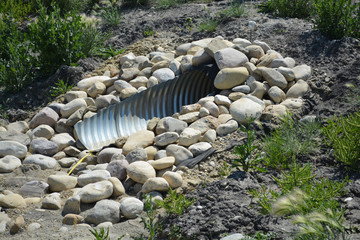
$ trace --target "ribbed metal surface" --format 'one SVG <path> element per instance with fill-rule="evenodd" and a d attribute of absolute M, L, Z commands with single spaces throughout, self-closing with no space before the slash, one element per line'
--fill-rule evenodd
<path fill-rule="evenodd" d="M 76 132 L 79 139 L 86 148 L 90 150 L 97 150 L 112 143 L 121 136 L 128 136 L 140 130 L 146 129 L 148 121 L 154 117 L 162 118 L 173 114 L 180 111 L 182 106 L 195 103 L 201 98 L 215 91 L 213 84 L 213 73 L 196 70 L 189 73 L 185 73 L 178 78 L 157 85 L 144 91 L 134 95 L 119 103 L 112 105 L 107 108 L 102 110 L 97 114 L 75 125 Z"/>

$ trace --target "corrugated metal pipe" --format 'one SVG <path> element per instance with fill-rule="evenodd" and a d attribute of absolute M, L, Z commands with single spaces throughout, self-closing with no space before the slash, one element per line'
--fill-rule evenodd
<path fill-rule="evenodd" d="M 128 136 L 136 132 L 147 128 L 147 124 L 152 118 L 157 117 L 162 118 L 173 115 L 174 113 L 179 112 L 182 106 L 195 103 L 201 98 L 215 93 L 215 89 L 213 83 L 216 75 L 219 70 L 215 64 L 200 67 L 192 71 L 185 73 L 174 79 L 154 86 L 132 96 L 116 104 L 112 105 L 93 116 L 75 125 L 75 130 L 80 141 L 88 150 L 97 150 L 112 143 L 117 139 L 124 136 Z"/>

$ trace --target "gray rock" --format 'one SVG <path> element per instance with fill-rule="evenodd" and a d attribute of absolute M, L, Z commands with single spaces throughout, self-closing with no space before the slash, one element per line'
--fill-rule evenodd
<path fill-rule="evenodd" d="M 110 162 L 113 155 L 118 154 L 122 154 L 123 152 L 123 150 L 119 148 L 109 147 L 111 148 L 106 148 L 99 152 L 98 157 L 98 163 L 108 163 Z"/>
<path fill-rule="evenodd" d="M 76 163 L 78 159 L 74 157 L 69 157 L 71 158 L 66 157 L 64 158 L 63 158 L 59 160 L 58 159 L 58 163 L 59 163 L 61 167 L 65 168 L 69 168 L 70 167 L 75 163 Z"/>
<path fill-rule="evenodd" d="M 221 124 L 217 127 L 216 132 L 219 136 L 224 136 L 237 130 L 238 129 L 238 125 L 237 121 L 233 120 L 229 120 L 229 121 L 223 124 Z"/>
<path fill-rule="evenodd" d="M 0 134 L 0 141 L 15 141 L 21 144 L 26 146 L 30 144 L 30 137 L 26 134 L 21 133 L 13 131 L 1 131 Z"/>
<path fill-rule="evenodd" d="M 45 107 L 38 113 L 33 117 L 29 124 L 30 129 L 31 128 L 34 128 L 38 126 L 43 124 L 46 125 L 53 127 L 55 126 L 55 124 L 59 118 L 59 116 L 54 110 L 49 107 Z"/>
<path fill-rule="evenodd" d="M 72 146 L 68 146 L 70 147 L 67 147 L 64 149 L 63 150 L 67 155 L 72 157 L 76 157 L 80 154 L 80 150 Z"/>
<path fill-rule="evenodd" d="M 77 178 L 72 176 L 64 175 L 50 175 L 47 180 L 48 183 L 51 191 L 56 192 L 65 190 L 69 189 L 73 189 L 77 184 Z"/>
<path fill-rule="evenodd" d="M 14 141 L 0 141 L 0 157 L 5 157 L 3 156 L 11 155 L 21 159 L 22 158 L 23 158 L 26 156 L 27 150 L 26 146 L 18 142 Z"/>
<path fill-rule="evenodd" d="M 131 197 L 123 199 L 120 203 L 120 209 L 122 214 L 128 219 L 132 219 L 136 218 L 142 213 L 144 206 L 143 202 L 136 198 Z"/>
<path fill-rule="evenodd" d="M 0 173 L 6 173 L 14 171 L 17 168 L 22 164 L 20 159 L 16 157 L 11 155 L 8 155 L 0 159 Z"/>
<path fill-rule="evenodd" d="M 258 70 L 260 70 L 264 78 L 268 83 L 271 86 L 277 86 L 282 89 L 286 88 L 287 86 L 287 81 L 283 75 L 277 71 L 271 68 L 259 67 Z"/>
<path fill-rule="evenodd" d="M 100 201 L 95 204 L 94 208 L 91 209 L 89 213 L 85 219 L 86 222 L 95 224 L 99 224 L 105 222 L 109 222 L 116 223 L 120 221 L 120 203 L 112 200 L 110 200 L 105 199 Z"/>
<path fill-rule="evenodd" d="M 106 90 L 106 87 L 104 83 L 100 82 L 96 82 L 94 83 L 88 88 L 87 92 L 89 96 L 94 98 L 99 95 L 104 94 Z"/>
<path fill-rule="evenodd" d="M 131 151 L 131 152 L 127 154 L 126 159 L 129 163 L 130 164 L 136 161 L 147 161 L 147 154 L 144 148 L 138 148 Z"/>
<path fill-rule="evenodd" d="M 206 142 L 214 142 L 216 138 L 216 131 L 214 129 L 210 129 L 201 137 L 201 141 Z"/>
<path fill-rule="evenodd" d="M 108 171 L 104 170 L 95 170 L 88 173 L 80 175 L 77 179 L 78 185 L 82 187 L 88 184 L 102 181 L 106 180 L 111 177 L 110 173 Z"/>
<path fill-rule="evenodd" d="M 47 140 L 48 139 L 39 138 L 37 138 L 33 140 L 30 145 L 30 151 L 33 153 L 37 153 L 48 156 L 52 156 L 58 152 L 59 151 L 59 147 L 58 146 L 55 142 Z"/>
<path fill-rule="evenodd" d="M 78 121 L 82 120 L 84 113 L 86 108 L 85 107 L 81 107 L 81 108 L 77 110 L 69 116 L 67 120 L 66 121 L 66 125 L 71 127 L 75 125 Z"/>
<path fill-rule="evenodd" d="M 230 107 L 230 112 L 233 118 L 241 124 L 245 124 L 249 122 L 252 118 L 258 119 L 261 115 L 263 110 L 264 110 L 265 106 L 264 102 L 255 97 L 251 96 L 245 96 L 240 99 L 232 103 Z"/>
<path fill-rule="evenodd" d="M 71 134 L 73 131 L 73 127 L 67 126 L 66 123 L 67 119 L 63 118 L 59 120 L 58 120 L 56 124 L 55 125 L 55 129 L 57 133 L 66 133 Z"/>
<path fill-rule="evenodd" d="M 198 142 L 199 141 L 201 136 L 201 132 L 198 130 L 191 128 L 185 128 L 182 132 L 179 137 L 179 145 L 185 146 L 189 146 L 193 144 Z"/>
<path fill-rule="evenodd" d="M 213 102 L 212 101 L 208 101 L 204 103 L 203 106 L 203 107 L 207 109 L 212 116 L 217 117 L 218 117 L 220 113 L 219 110 L 218 106 Z"/>
<path fill-rule="evenodd" d="M 217 118 L 216 118 L 212 116 L 205 116 L 191 124 L 189 127 L 192 128 L 199 130 L 201 133 L 202 134 L 209 130 L 210 129 L 216 129 L 220 123 Z"/>
<path fill-rule="evenodd" d="M 305 81 L 300 79 L 287 91 L 286 96 L 288 98 L 299 98 L 303 97 L 308 90 L 309 90 L 309 86 Z"/>
<path fill-rule="evenodd" d="M 191 48 L 191 43 L 186 43 L 179 45 L 176 49 L 176 54 L 179 55 L 186 55 L 188 50 Z"/>
<path fill-rule="evenodd" d="M 309 79 L 311 77 L 312 73 L 312 69 L 311 67 L 304 64 L 304 65 L 297 66 L 292 69 L 294 73 L 296 81 L 297 80 L 301 80 L 299 79 L 305 80 Z"/>
<path fill-rule="evenodd" d="M 79 214 L 81 212 L 80 205 L 80 197 L 79 195 L 75 195 L 67 199 L 63 208 L 62 215 L 65 215 L 71 213 L 75 214 Z"/>
<path fill-rule="evenodd" d="M 61 134 L 56 134 L 50 139 L 59 146 L 59 151 L 60 151 L 69 146 L 71 146 L 75 144 L 75 141 L 73 137 L 68 133 L 59 133 Z"/>
<path fill-rule="evenodd" d="M 105 95 L 97 97 L 95 101 L 95 105 L 98 110 L 109 106 L 109 105 L 118 103 L 120 101 L 117 96 L 111 95 Z"/>
<path fill-rule="evenodd" d="M 251 45 L 244 48 L 248 51 L 247 57 L 250 59 L 253 58 L 261 59 L 260 58 L 265 55 L 264 51 L 262 47 L 257 45 Z"/>
<path fill-rule="evenodd" d="M 111 182 L 107 181 L 99 181 L 101 182 L 91 183 L 86 185 L 82 188 L 78 194 L 79 194 L 81 201 L 82 202 L 87 203 L 91 203 L 96 202 L 100 200 L 105 199 L 111 196 L 113 192 L 113 186 Z"/>
<path fill-rule="evenodd" d="M 47 209 L 49 209 L 56 210 L 61 208 L 61 200 L 60 193 L 52 193 L 48 195 L 42 200 L 42 208 Z"/>
<path fill-rule="evenodd" d="M 194 144 L 189 147 L 189 150 L 193 155 L 195 157 L 201 154 L 211 148 L 211 144 L 206 142 L 199 142 Z"/>
<path fill-rule="evenodd" d="M 68 91 L 64 96 L 64 97 L 66 101 L 66 102 L 70 102 L 75 99 L 80 98 L 85 98 L 87 97 L 87 93 L 84 91 Z"/>
<path fill-rule="evenodd" d="M 110 79 L 108 76 L 96 76 L 92 77 L 83 79 L 77 83 L 77 87 L 81 90 L 85 91 L 94 83 L 98 81 L 103 82 Z"/>
<path fill-rule="evenodd" d="M 31 131 L 33 138 L 39 138 L 44 137 L 42 138 L 50 139 L 54 134 L 55 133 L 53 128 L 47 125 L 40 125 Z"/>
<path fill-rule="evenodd" d="M 193 154 L 187 149 L 184 147 L 178 145 L 172 144 L 166 147 L 166 153 L 168 156 L 172 156 L 175 157 L 175 165 L 177 165 L 186 160 L 190 158 L 193 158 Z"/>
<path fill-rule="evenodd" d="M 178 140 L 179 136 L 179 134 L 175 132 L 166 132 L 161 134 L 160 134 L 156 136 L 154 140 L 154 144 L 158 146 L 166 146 L 172 143 L 174 143 Z"/>
<path fill-rule="evenodd" d="M 16 121 L 18 122 L 14 122 L 10 123 L 7 127 L 7 131 L 12 131 L 20 133 L 25 133 L 29 130 L 29 126 L 27 122 L 23 121 Z"/>
<path fill-rule="evenodd" d="M 155 156 L 155 160 L 160 159 L 166 157 L 167 157 L 166 150 L 161 150 L 157 151 L 157 152 Z"/>
<path fill-rule="evenodd" d="M 152 76 L 156 77 L 158 79 L 159 83 L 165 82 L 171 80 L 175 78 L 175 74 L 174 73 L 171 69 L 167 68 L 162 68 L 155 71 L 154 71 Z"/>
<path fill-rule="evenodd" d="M 45 182 L 39 181 L 31 181 L 26 183 L 20 188 L 20 189 L 19 193 L 24 197 L 41 197 L 48 192 L 49 186 L 49 184 Z"/>
<path fill-rule="evenodd" d="M 214 57 L 215 60 L 219 69 L 227 68 L 231 68 L 243 66 L 249 60 L 246 55 L 239 51 L 235 49 L 231 48 L 225 48 L 215 52 Z"/>
<path fill-rule="evenodd" d="M 155 177 L 156 175 L 155 169 L 147 162 L 141 161 L 137 161 L 130 164 L 129 165 L 126 170 L 127 172 L 128 177 L 138 183 L 145 183 L 148 178 Z"/>
<path fill-rule="evenodd" d="M 81 98 L 78 98 L 66 104 L 62 107 L 60 111 L 63 118 L 64 117 L 68 117 L 76 111 L 81 108 L 84 107 L 86 108 L 87 106 L 87 104 L 85 100 Z"/>
<path fill-rule="evenodd" d="M 283 75 L 288 82 L 293 81 L 295 79 L 295 75 L 293 69 L 290 68 L 280 67 L 276 70 L 279 72 Z"/>
<path fill-rule="evenodd" d="M 221 240 L 240 240 L 246 237 L 242 234 L 240 233 L 235 233 L 230 235 L 229 235 L 220 239 Z"/>
<path fill-rule="evenodd" d="M 126 168 L 128 167 L 129 163 L 127 160 L 116 160 L 110 162 L 107 167 L 106 170 L 110 173 L 111 177 L 115 177 L 121 180 L 127 179 L 125 178 L 127 177 Z"/>
<path fill-rule="evenodd" d="M 25 159 L 23 162 L 23 164 L 35 164 L 40 166 L 42 170 L 51 168 L 55 168 L 57 166 L 57 162 L 54 158 L 46 156 L 39 154 L 34 154 L 25 158 Z"/>
<path fill-rule="evenodd" d="M 285 100 L 286 98 L 286 96 L 283 90 L 282 91 L 279 87 L 275 86 L 273 86 L 268 90 L 268 94 L 270 98 L 270 99 L 276 103 L 279 103 Z"/>
<path fill-rule="evenodd" d="M 179 134 L 187 127 L 187 123 L 183 121 L 170 117 L 165 117 L 158 122 L 156 129 L 156 134 L 158 135 L 165 132 L 176 132 Z"/>
<path fill-rule="evenodd" d="M 140 71 L 136 68 L 125 68 L 127 69 L 122 69 L 123 72 L 122 73 L 120 78 L 126 81 L 129 81 L 135 78 L 139 72 Z"/>
<path fill-rule="evenodd" d="M 115 89 L 119 92 L 120 92 L 124 89 L 131 87 L 133 86 L 129 83 L 123 80 L 118 80 L 114 82 Z"/>
<path fill-rule="evenodd" d="M 212 57 L 214 57 L 215 53 L 220 50 L 226 48 L 231 47 L 233 45 L 232 43 L 228 41 L 215 38 L 209 43 L 208 43 L 206 47 L 204 48 L 207 53 Z"/>

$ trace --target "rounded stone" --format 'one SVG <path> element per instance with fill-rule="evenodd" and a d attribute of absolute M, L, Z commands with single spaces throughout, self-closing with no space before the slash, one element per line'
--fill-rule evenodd
<path fill-rule="evenodd" d="M 125 178 L 127 177 L 126 168 L 127 168 L 129 164 L 127 160 L 114 160 L 116 161 L 111 161 L 108 165 L 106 169 L 110 174 L 113 177 L 115 177 L 121 180 L 127 179 Z"/>
<path fill-rule="evenodd" d="M 239 67 L 235 68 L 225 68 L 219 71 L 215 78 L 214 85 L 217 89 L 230 89 L 238 85 L 239 85 L 243 84 L 246 80 L 249 74 L 246 68 L 244 67 Z"/>
<path fill-rule="evenodd" d="M 99 224 L 105 222 L 109 222 L 116 223 L 120 221 L 120 203 L 112 200 L 105 199 L 100 201 L 95 204 L 94 208 L 91 209 L 89 213 L 85 219 L 86 222 L 95 224 Z"/>
<path fill-rule="evenodd" d="M 42 170 L 46 169 L 50 169 L 55 168 L 58 164 L 56 160 L 54 158 L 46 156 L 39 154 L 34 154 L 25 158 L 25 159 L 23 162 L 23 164 L 35 164 L 40 166 Z"/>
<path fill-rule="evenodd" d="M 199 155 L 203 153 L 211 148 L 211 144 L 207 142 L 200 142 L 195 144 L 194 144 L 189 147 L 189 151 L 193 154 L 194 157 Z"/>
<path fill-rule="evenodd" d="M 146 130 L 141 130 L 129 136 L 129 137 L 123 147 L 123 153 L 126 155 L 133 150 L 137 148 L 145 148 L 153 144 L 154 139 L 155 135 L 154 132 Z"/>
<path fill-rule="evenodd" d="M 182 176 L 178 173 L 176 172 L 168 171 L 164 173 L 162 177 L 168 182 L 170 187 L 173 189 L 177 188 L 182 186 L 183 182 Z"/>
<path fill-rule="evenodd" d="M 283 90 L 282 90 L 278 87 L 277 86 L 273 86 L 268 90 L 268 94 L 270 98 L 270 99 L 276 103 L 279 103 L 286 99 L 286 96 Z"/>
<path fill-rule="evenodd" d="M 155 137 L 154 141 L 155 145 L 160 146 L 166 146 L 170 144 L 174 143 L 178 140 L 179 136 L 179 134 L 175 132 L 166 132 L 161 134 L 160 134 Z"/>
<path fill-rule="evenodd" d="M 260 118 L 261 115 L 263 110 L 264 110 L 265 106 L 264 102 L 255 97 L 251 96 L 245 96 L 240 99 L 232 103 L 230 107 L 230 112 L 232 116 L 238 123 L 243 124 L 249 123 L 251 119 L 256 119 Z"/>
<path fill-rule="evenodd" d="M 171 69 L 167 68 L 161 68 L 154 71 L 152 76 L 156 77 L 158 79 L 159 83 L 165 82 L 171 80 L 175 78 L 175 74 L 174 73 Z"/>
<path fill-rule="evenodd" d="M 56 210 L 61 208 L 61 200 L 60 193 L 52 193 L 48 195 L 42 200 L 42 208 L 47 209 L 49 209 Z"/>
<path fill-rule="evenodd" d="M 3 156 L 11 155 L 16 157 L 20 159 L 25 157 L 27 152 L 27 147 L 24 145 L 15 141 L 0 141 L 0 157 L 5 157 Z"/>
<path fill-rule="evenodd" d="M 308 90 L 309 90 L 309 86 L 305 81 L 300 79 L 287 91 L 286 96 L 288 98 L 299 98 L 303 97 Z"/>
<path fill-rule="evenodd" d="M 148 178 L 155 177 L 156 175 L 155 169 L 148 163 L 146 162 L 140 161 L 136 161 L 138 162 L 134 162 L 129 165 L 126 170 L 129 177 L 136 182 L 141 183 L 145 183 Z"/>
<path fill-rule="evenodd" d="M 175 165 L 177 165 L 184 161 L 185 160 L 192 158 L 193 158 L 193 154 L 187 149 L 185 147 L 173 144 L 166 146 L 166 153 L 168 156 L 172 156 L 175 157 Z"/>
<path fill-rule="evenodd" d="M 118 154 L 122 154 L 123 152 L 123 150 L 119 148 L 109 147 L 111 148 L 106 148 L 99 152 L 98 156 L 98 163 L 108 163 L 110 162 L 113 155 Z"/>
<path fill-rule="evenodd" d="M 136 161 L 147 161 L 147 154 L 144 148 L 138 148 L 131 151 L 131 152 L 127 154 L 126 159 L 129 163 L 132 163 Z"/>
<path fill-rule="evenodd" d="M 198 130 L 191 128 L 185 128 L 182 132 L 179 137 L 179 145 L 185 146 L 189 146 L 193 144 L 198 142 L 199 141 L 201 136 L 201 132 Z"/>
<path fill-rule="evenodd" d="M 217 127 L 216 131 L 217 135 L 222 136 L 224 136 L 237 130 L 238 128 L 238 122 L 234 120 L 229 120 L 229 121 L 223 124 L 221 124 Z"/>
<path fill-rule="evenodd" d="M 81 202 L 86 203 L 91 203 L 96 202 L 100 200 L 105 199 L 109 197 L 113 194 L 113 185 L 111 182 L 107 181 L 99 181 L 101 182 L 91 183 L 86 185 L 80 190 L 79 194 Z"/>
<path fill-rule="evenodd" d="M 17 168 L 22 164 L 20 159 L 16 157 L 11 155 L 8 155 L 0 159 L 0 173 L 8 173 L 13 171 Z"/>
<path fill-rule="evenodd" d="M 148 193 L 153 191 L 166 192 L 169 190 L 169 185 L 167 181 L 164 178 L 160 177 L 153 177 L 155 178 L 150 178 L 143 184 L 142 189 L 141 191 L 144 193 Z"/>
<path fill-rule="evenodd" d="M 120 208 L 122 215 L 128 219 L 133 219 L 138 217 L 143 211 L 144 206 L 143 202 L 136 198 L 131 197 L 123 199 L 120 203 Z"/>
<path fill-rule="evenodd" d="M 48 156 L 52 156 L 58 152 L 59 151 L 59 147 L 58 146 L 55 142 L 42 138 L 37 138 L 31 141 L 30 148 L 31 152 L 36 153 L 42 154 Z"/>
<path fill-rule="evenodd" d="M 107 180 L 110 181 L 113 185 L 113 195 L 111 196 L 116 197 L 126 194 L 125 193 L 125 189 L 123 185 L 119 179 L 115 177 L 111 177 Z"/>
<path fill-rule="evenodd" d="M 40 125 L 45 124 L 43 125 L 48 125 L 54 128 L 55 124 L 59 118 L 59 116 L 54 110 L 49 107 L 45 107 L 38 113 L 33 117 L 29 124 L 29 127 L 33 129 Z"/>
<path fill-rule="evenodd" d="M 104 170 L 95 170 L 88 173 L 80 175 L 77 179 L 77 181 L 78 185 L 82 187 L 88 184 L 102 181 L 106 180 L 111 177 L 110 173 L 108 171 Z"/>
<path fill-rule="evenodd" d="M 72 176 L 64 175 L 50 175 L 47 180 L 48 185 L 49 183 L 50 189 L 50 190 L 54 192 L 58 192 L 69 189 L 74 189 L 77 184 L 77 178 Z"/>
<path fill-rule="evenodd" d="M 159 170 L 171 167 L 172 166 L 175 164 L 175 158 L 170 156 L 171 157 L 167 157 L 161 158 L 151 162 L 151 167 L 152 165 L 154 169 Z"/>
<path fill-rule="evenodd" d="M 67 147 L 75 144 L 75 139 L 68 133 L 59 133 L 61 134 L 56 134 L 50 139 L 59 146 L 59 151 L 60 151 Z"/>
<path fill-rule="evenodd" d="M 62 117 L 68 117 L 72 114 L 79 109 L 83 107 L 87 107 L 86 101 L 84 99 L 80 98 L 78 98 L 66 104 L 60 109 L 60 114 L 61 112 Z"/>
<path fill-rule="evenodd" d="M 44 138 L 49 139 L 53 136 L 55 132 L 53 128 L 47 125 L 42 124 L 42 125 L 37 126 L 36 128 L 32 130 L 32 136 L 35 138 L 39 138 L 43 137 Z"/>
<path fill-rule="evenodd" d="M 13 194 L 9 194 L 2 197 L 0 197 L 0 206 L 6 208 L 22 208 L 26 207 L 26 203 L 24 199 L 21 195 L 12 193 Z"/>

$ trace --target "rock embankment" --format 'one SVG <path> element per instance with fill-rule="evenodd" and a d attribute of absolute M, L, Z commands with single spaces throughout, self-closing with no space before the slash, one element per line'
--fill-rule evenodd
<path fill-rule="evenodd" d="M 98 225 L 105 222 L 116 223 L 122 218 L 133 219 L 144 210 L 141 193 L 164 196 L 170 187 L 174 189 L 181 187 L 184 181 L 181 171 L 173 172 L 174 168 L 186 160 L 197 156 L 208 150 L 217 137 L 226 135 L 237 130 L 240 124 L 247 124 L 251 118 L 265 121 L 283 116 L 301 108 L 304 94 L 310 89 L 307 82 L 312 73 L 311 67 L 304 65 L 296 65 L 294 58 L 282 56 L 264 42 L 237 38 L 232 41 L 218 37 L 204 39 L 180 45 L 172 52 L 165 52 L 160 49 L 145 56 L 136 56 L 130 53 L 120 58 L 120 72 L 107 72 L 102 76 L 95 76 L 83 79 L 72 90 L 65 94 L 63 103 L 54 103 L 43 109 L 28 122 L 21 121 L 0 127 L 0 172 L 5 174 L 13 171 L 23 165 L 36 165 L 42 169 L 57 169 L 56 174 L 48 176 L 47 181 L 29 182 L 22 186 L 18 193 L 5 190 L 0 195 L 0 208 L 24 208 L 30 204 L 36 204 L 44 209 L 62 209 L 63 217 L 63 224 L 85 223 Z M 216 64 L 220 70 L 215 77 L 214 86 L 220 91 L 217 95 L 204 97 L 196 103 L 182 107 L 180 112 L 162 119 L 154 118 L 148 122 L 147 128 L 131 135 L 119 138 L 111 145 L 90 156 L 77 137 L 73 126 L 78 122 L 93 116 L 102 109 L 119 102 L 135 94 L 160 83 L 168 81 L 202 64 Z M 29 226 L 34 224 L 27 223 L 19 224 L 19 219 L 2 218 L 1 226 Z M 76 166 L 71 176 L 66 174 L 81 158 L 85 160 Z M 72 193 L 65 199 L 60 196 L 65 191 Z M 94 206 L 89 210 L 82 211 L 84 205 Z"/>

